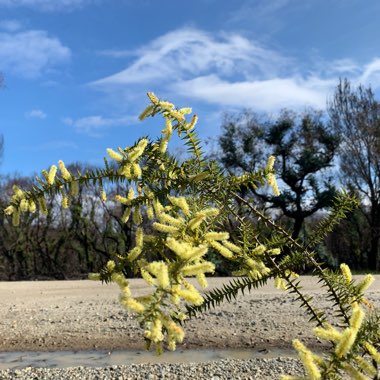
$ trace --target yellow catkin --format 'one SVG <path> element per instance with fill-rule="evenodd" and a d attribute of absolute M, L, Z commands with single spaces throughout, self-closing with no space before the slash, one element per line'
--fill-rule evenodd
<path fill-rule="evenodd" d="M 29 209 L 29 203 L 26 199 L 22 199 L 20 202 L 20 211 L 23 212 L 27 212 Z"/>
<path fill-rule="evenodd" d="M 50 185 L 52 185 L 54 182 L 57 171 L 57 167 L 54 165 L 52 165 L 49 171 L 47 178 L 47 183 Z"/>
<path fill-rule="evenodd" d="M 142 121 L 146 118 L 151 115 L 154 109 L 155 108 L 151 105 L 150 105 L 148 106 L 147 106 L 143 112 L 139 115 L 139 120 Z"/>
<path fill-rule="evenodd" d="M 149 204 L 148 206 L 147 204 L 147 208 L 146 211 L 147 217 L 149 220 L 153 220 L 154 218 L 154 212 L 153 207 Z"/>
<path fill-rule="evenodd" d="M 364 345 L 367 350 L 371 356 L 373 360 L 375 360 L 377 364 L 380 364 L 380 354 L 376 348 L 371 344 L 369 342 L 365 342 Z"/>
<path fill-rule="evenodd" d="M 4 213 L 7 215 L 12 215 L 15 209 L 16 208 L 12 205 L 8 206 L 8 207 L 4 209 Z"/>
<path fill-rule="evenodd" d="M 12 222 L 13 226 L 19 226 L 20 222 L 20 214 L 18 209 L 15 209 L 13 213 L 12 214 Z"/>
<path fill-rule="evenodd" d="M 203 274 L 207 272 L 210 273 L 214 272 L 215 269 L 215 265 L 213 263 L 209 262 L 205 262 L 189 265 L 183 268 L 182 272 L 184 276 L 193 276 Z"/>
<path fill-rule="evenodd" d="M 159 100 L 156 95 L 152 92 L 148 92 L 147 95 L 151 102 L 155 105 L 157 105 L 159 102 Z"/>
<path fill-rule="evenodd" d="M 79 193 L 79 185 L 78 181 L 71 181 L 70 184 L 70 194 L 72 197 L 76 197 Z"/>
<path fill-rule="evenodd" d="M 134 209 L 133 216 L 133 221 L 136 225 L 140 225 L 141 224 L 143 219 L 142 220 L 142 215 L 140 211 L 140 208 L 136 206 Z"/>
<path fill-rule="evenodd" d="M 216 250 L 224 257 L 228 259 L 232 259 L 234 255 L 233 254 L 229 249 L 219 243 L 215 241 L 211 241 L 210 243 L 209 241 L 210 246 L 212 247 Z"/>
<path fill-rule="evenodd" d="M 332 327 L 333 326 L 328 325 L 328 328 L 326 325 L 323 329 L 323 327 L 317 327 L 313 329 L 314 334 L 318 337 L 322 339 L 330 340 L 336 342 L 338 342 L 341 338 L 341 333 Z"/>
<path fill-rule="evenodd" d="M 101 193 L 101 200 L 104 202 L 108 201 L 107 200 L 107 195 L 106 193 L 102 188 Z"/>
<path fill-rule="evenodd" d="M 139 246 L 135 246 L 128 254 L 128 260 L 131 262 L 137 259 L 142 252 L 142 248 Z"/>
<path fill-rule="evenodd" d="M 131 209 L 130 208 L 126 208 L 124 211 L 121 219 L 123 223 L 127 223 L 129 219 L 131 213 Z"/>
<path fill-rule="evenodd" d="M 154 223 L 153 224 L 153 228 L 159 232 L 170 233 L 174 234 L 178 232 L 178 228 L 177 228 L 173 226 L 166 225 L 161 223 L 156 222 Z"/>
<path fill-rule="evenodd" d="M 272 189 L 273 193 L 275 196 L 279 196 L 280 194 L 280 193 L 276 179 L 274 174 L 273 173 L 269 173 L 267 176 L 267 180 L 268 184 Z"/>
<path fill-rule="evenodd" d="M 107 151 L 108 156 L 112 159 L 118 162 L 121 162 L 123 160 L 123 156 L 119 153 L 110 148 L 108 148 Z"/>
<path fill-rule="evenodd" d="M 66 181 L 69 181 L 71 179 L 71 175 L 70 173 L 65 166 L 64 162 L 62 160 L 58 160 L 60 161 L 58 162 L 61 173 L 62 178 Z"/>
<path fill-rule="evenodd" d="M 343 263 L 340 266 L 341 274 L 342 272 L 343 277 L 348 285 L 352 280 L 352 276 L 351 271 L 348 265 Z"/>
<path fill-rule="evenodd" d="M 36 205 L 34 201 L 33 200 L 29 200 L 28 204 L 29 210 L 29 212 L 34 213 L 36 210 Z"/>
<path fill-rule="evenodd" d="M 198 121 L 198 117 L 197 115 L 193 115 L 191 120 L 186 126 L 186 130 L 190 131 L 194 128 Z"/>
<path fill-rule="evenodd" d="M 359 292 L 362 293 L 366 291 L 371 285 L 374 281 L 375 279 L 371 274 L 367 274 L 363 279 L 357 286 Z"/>
<path fill-rule="evenodd" d="M 226 240 L 221 242 L 223 243 L 222 244 L 231 251 L 238 254 L 242 253 L 242 249 L 236 245 Z"/>
<path fill-rule="evenodd" d="M 355 356 L 354 360 L 355 360 L 359 367 L 370 376 L 373 378 L 375 377 L 377 373 L 377 369 L 370 363 L 362 357 L 360 356 Z"/>
<path fill-rule="evenodd" d="M 145 306 L 141 303 L 134 299 L 135 298 L 130 297 L 122 300 L 121 303 L 126 307 L 137 313 L 143 313 L 145 310 Z"/>
<path fill-rule="evenodd" d="M 39 197 L 41 198 L 38 198 L 39 207 L 42 214 L 47 215 L 48 213 L 48 211 L 45 198 L 43 197 Z"/>
<path fill-rule="evenodd" d="M 345 372 L 351 376 L 349 377 L 355 380 L 368 380 L 367 376 L 366 376 L 358 371 L 358 370 L 351 365 L 347 363 L 342 363 L 342 367 Z"/>
<path fill-rule="evenodd" d="M 163 212 L 158 216 L 158 218 L 161 223 L 165 223 L 179 228 L 184 224 L 184 220 L 182 218 L 178 217 L 176 218 L 169 215 Z"/>
<path fill-rule="evenodd" d="M 229 239 L 229 233 L 225 232 L 217 232 L 211 231 L 207 233 L 204 236 L 206 240 L 225 240 Z"/>
<path fill-rule="evenodd" d="M 293 340 L 293 344 L 294 348 L 298 351 L 300 358 L 302 362 L 310 380 L 320 380 L 322 377 L 317 365 L 315 363 L 313 359 L 313 355 L 311 351 L 306 348 L 298 339 L 294 339 L 296 340 Z"/>
<path fill-rule="evenodd" d="M 286 290 L 287 290 L 287 286 L 285 280 L 282 278 L 277 276 L 275 279 L 275 286 L 277 289 Z"/>
<path fill-rule="evenodd" d="M 61 206 L 63 209 L 67 209 L 69 206 L 69 197 L 68 199 L 67 195 L 63 195 L 62 197 Z"/>
<path fill-rule="evenodd" d="M 338 342 L 335 349 L 335 352 L 338 358 L 341 358 L 345 356 L 350 350 L 355 341 L 357 335 L 357 331 L 356 330 L 350 327 L 344 330 L 341 336 L 341 338 Z"/>
<path fill-rule="evenodd" d="M 275 161 L 275 157 L 274 156 L 270 156 L 268 159 L 266 167 L 266 170 L 271 171 L 273 170 Z"/>

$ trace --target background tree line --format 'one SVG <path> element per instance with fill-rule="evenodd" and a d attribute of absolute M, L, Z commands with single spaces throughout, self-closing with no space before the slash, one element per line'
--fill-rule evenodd
<path fill-rule="evenodd" d="M 269 154 L 277 157 L 275 166 L 281 189 L 280 196 L 273 196 L 270 191 L 258 191 L 254 188 L 240 188 L 241 196 L 251 200 L 292 232 L 292 237 L 307 242 L 309 234 L 332 205 L 338 188 L 343 187 L 360 199 L 360 207 L 354 211 L 319 245 L 317 254 L 328 264 L 334 267 L 343 261 L 356 270 L 366 269 L 379 270 L 380 212 L 380 104 L 369 87 L 352 88 L 347 79 L 339 82 L 332 99 L 328 102 L 327 113 L 310 109 L 302 113 L 284 109 L 275 119 L 246 110 L 236 114 L 226 114 L 218 141 L 217 153 L 212 155 L 225 170 L 237 174 L 252 171 L 265 165 Z M 62 279 L 86 277 L 89 272 L 97 272 L 114 255 L 121 255 L 133 245 L 134 232 L 131 224 L 121 221 L 124 211 L 119 203 L 112 201 L 112 194 L 123 190 L 112 184 L 107 184 L 108 201 L 103 202 L 96 187 L 80 187 L 78 196 L 71 203 L 68 209 L 62 210 L 59 206 L 61 200 L 51 197 L 47 215 L 35 213 L 22 218 L 19 228 L 14 228 L 10 220 L 4 214 L 0 213 L 0 280 L 57 278 Z M 35 184 L 32 178 L 3 176 L 1 182 L 0 209 L 6 208 L 13 185 L 26 188 Z M 228 262 L 224 262 L 218 275 L 228 275 L 233 268 Z M 87 170 L 80 163 L 68 168 L 74 172 Z M 234 220 L 224 227 L 234 236 Z M 259 220 L 253 220 L 264 235 L 268 233 Z M 209 252 L 210 260 L 221 260 L 220 256 Z M 0 146 L 2 151 L 5 142 L 1 139 Z M 243 216 L 247 218 L 253 218 L 252 214 Z M 283 254 L 288 254 L 285 246 Z"/>

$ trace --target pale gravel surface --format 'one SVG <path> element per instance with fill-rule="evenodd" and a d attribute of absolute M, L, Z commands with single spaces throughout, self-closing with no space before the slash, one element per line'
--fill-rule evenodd
<path fill-rule="evenodd" d="M 90 281 L 52 282 L 0 282 L 0 351 L 47 351 L 104 349 L 108 350 L 127 349 L 142 349 L 143 342 L 139 326 L 130 313 L 126 312 L 118 303 L 118 288 L 114 285 L 105 285 Z M 312 338 L 308 318 L 291 296 L 274 288 L 272 283 L 264 287 L 239 297 L 231 303 L 226 303 L 187 323 L 185 343 L 180 348 L 247 348 L 257 351 L 265 349 L 270 351 L 275 348 L 291 348 L 291 339 L 298 338 L 317 349 L 321 347 L 321 343 Z M 13 371 L 0 371 L 0 379 L 140 379 L 212 378 L 217 379 L 263 379 L 278 378 L 277 374 L 296 370 L 295 361 L 290 359 L 262 359 L 228 360 L 199 364 L 152 364 L 136 366 L 134 373 L 130 367 L 117 366 L 99 369 L 90 368 L 62 369 L 25 369 L 17 373 Z M 302 280 L 305 291 L 315 296 L 319 306 L 328 306 L 315 280 L 305 276 Z M 368 297 L 376 306 L 380 306 L 380 276 L 376 276 L 377 280 L 368 293 Z M 131 280 L 132 292 L 138 295 L 145 294 L 149 289 L 142 280 Z M 229 278 L 211 278 L 210 286 L 219 286 L 224 282 L 228 282 Z M 181 377 L 181 371 L 185 371 L 187 375 Z M 269 369 L 271 373 L 264 373 Z"/>

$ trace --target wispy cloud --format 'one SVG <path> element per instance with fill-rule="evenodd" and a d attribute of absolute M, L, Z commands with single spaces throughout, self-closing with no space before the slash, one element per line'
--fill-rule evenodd
<path fill-rule="evenodd" d="M 26 113 L 26 117 L 29 118 L 45 119 L 47 116 L 47 114 L 41 110 L 39 109 L 34 109 Z"/>
<path fill-rule="evenodd" d="M 71 55 L 70 49 L 62 44 L 59 39 L 51 36 L 45 31 L 37 30 L 24 31 L 14 33 L 6 32 L 0 32 L 0 54 L 1 70 L 24 77 L 30 78 L 37 77 L 51 67 L 69 60 Z"/>
<path fill-rule="evenodd" d="M 105 129 L 112 127 L 123 126 L 127 126 L 136 121 L 137 117 L 135 116 L 128 116 L 112 118 L 108 118 L 100 115 L 93 115 L 75 119 L 68 117 L 61 119 L 63 123 L 74 128 L 77 132 L 86 134 L 93 137 L 101 137 Z"/>
<path fill-rule="evenodd" d="M 241 106 L 269 112 L 276 111 L 284 107 L 299 107 L 311 106 L 318 108 L 325 108 L 327 98 L 333 91 L 339 77 L 347 77 L 354 83 L 370 84 L 375 88 L 380 86 L 380 58 L 375 58 L 365 65 L 360 65 L 352 59 L 343 57 L 337 60 L 327 62 L 322 59 L 317 60 L 311 59 L 307 69 L 293 57 L 285 57 L 278 52 L 267 48 L 239 34 L 228 34 L 221 33 L 213 35 L 194 28 L 183 28 L 165 34 L 133 52 L 137 56 L 124 70 L 90 83 L 93 87 L 109 92 L 125 91 L 125 86 L 129 89 L 145 91 L 148 85 L 158 87 L 177 96 L 209 103 L 223 108 Z M 262 10 L 268 13 L 279 9 L 287 0 L 277 0 L 277 8 Z"/>
<path fill-rule="evenodd" d="M 25 7 L 41 11 L 49 12 L 54 11 L 69 11 L 97 2 L 97 0 L 0 0 L 0 7 Z"/>
<path fill-rule="evenodd" d="M 136 50 L 137 59 L 128 67 L 124 70 L 115 74 L 97 81 L 91 84 L 99 87 L 104 86 L 137 83 L 145 83 L 155 80 L 171 81 L 194 75 L 205 74 L 215 71 L 227 76 L 239 73 L 245 73 L 266 75 L 286 59 L 275 52 L 268 50 L 238 34 L 221 34 L 214 36 L 203 31 L 190 28 L 183 28 L 168 33 L 154 40 L 146 46 Z"/>

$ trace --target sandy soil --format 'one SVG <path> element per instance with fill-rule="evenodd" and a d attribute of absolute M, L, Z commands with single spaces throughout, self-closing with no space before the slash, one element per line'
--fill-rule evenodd
<path fill-rule="evenodd" d="M 45 351 L 103 349 L 107 350 L 126 349 L 143 349 L 143 341 L 140 329 L 132 314 L 124 310 L 118 302 L 119 289 L 113 284 L 107 285 L 91 281 L 54 281 L 50 282 L 0 282 L 0 351 Z M 231 303 L 226 303 L 187 323 L 185 340 L 181 348 L 252 348 L 263 350 L 274 347 L 281 348 L 290 348 L 292 338 L 299 338 L 315 348 L 321 347 L 321 343 L 311 336 L 308 318 L 291 295 L 277 289 L 271 284 L 240 297 Z M 330 308 L 315 279 L 308 277 L 302 277 L 305 292 L 313 295 L 320 306 Z M 368 297 L 376 307 L 380 307 L 380 276 L 376 276 L 377 280 L 367 293 Z M 141 280 L 131 280 L 131 287 L 134 294 L 139 295 L 145 294 L 151 289 Z M 210 287 L 219 286 L 231 279 L 225 278 L 211 278 Z"/>

